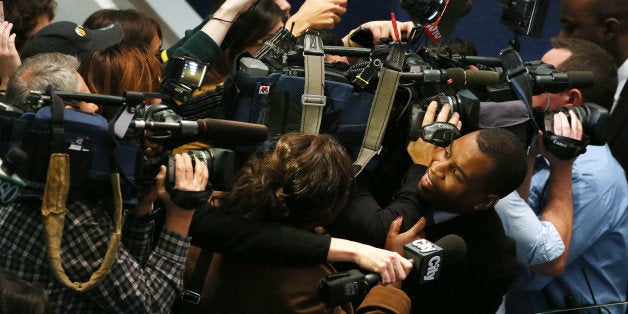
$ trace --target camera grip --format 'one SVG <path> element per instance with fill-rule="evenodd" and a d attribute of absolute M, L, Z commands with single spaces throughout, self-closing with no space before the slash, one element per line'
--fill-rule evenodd
<path fill-rule="evenodd" d="M 174 188 L 175 189 L 169 189 L 168 191 L 171 197 L 171 200 L 178 206 L 184 209 L 191 210 L 195 209 L 207 204 L 208 200 L 214 190 L 209 182 L 206 189 L 202 191 L 185 191 Z"/>

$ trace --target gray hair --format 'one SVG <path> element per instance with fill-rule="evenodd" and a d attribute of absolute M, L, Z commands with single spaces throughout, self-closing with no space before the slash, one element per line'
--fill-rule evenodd
<path fill-rule="evenodd" d="M 77 76 L 78 74 L 79 61 L 76 57 L 59 53 L 42 53 L 26 59 L 23 62 L 9 80 L 6 92 L 8 104 L 30 112 L 30 108 L 25 108 L 24 104 L 28 96 L 31 91 L 45 91 L 49 84 L 56 85 L 57 90 L 68 92 L 81 92 L 81 85 Z"/>

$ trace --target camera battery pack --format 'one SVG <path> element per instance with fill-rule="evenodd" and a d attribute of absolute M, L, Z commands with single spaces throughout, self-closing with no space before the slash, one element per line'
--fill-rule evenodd
<path fill-rule="evenodd" d="M 252 76 L 257 76 L 264 77 L 269 75 L 269 67 L 260 60 L 254 58 L 248 57 L 244 57 L 240 59 L 239 66 L 239 70 L 248 74 Z"/>

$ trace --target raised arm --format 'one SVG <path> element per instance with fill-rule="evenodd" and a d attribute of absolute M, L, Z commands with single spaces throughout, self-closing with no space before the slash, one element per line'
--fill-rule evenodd
<path fill-rule="evenodd" d="M 306 29 L 332 29 L 336 23 L 340 22 L 340 16 L 344 14 L 346 11 L 347 0 L 306 0 L 296 13 L 290 17 L 286 23 L 286 27 L 292 30 L 292 34 L 295 36 L 299 36 L 305 33 Z"/>
<path fill-rule="evenodd" d="M 544 209 L 540 219 L 551 223 L 556 229 L 560 235 L 563 241 L 565 249 L 563 253 L 557 258 L 545 263 L 528 267 L 534 272 L 544 275 L 557 277 L 562 275 L 567 264 L 572 235 L 573 221 L 572 167 L 576 158 L 566 161 L 560 159 L 545 151 L 541 140 L 540 143 L 540 151 L 549 161 L 550 175 L 547 183 L 548 193 L 548 202 Z M 570 110 L 571 121 L 576 123 L 569 123 L 565 114 L 561 112 L 554 116 L 554 134 L 577 139 L 582 139 L 582 125 L 574 113 Z"/>

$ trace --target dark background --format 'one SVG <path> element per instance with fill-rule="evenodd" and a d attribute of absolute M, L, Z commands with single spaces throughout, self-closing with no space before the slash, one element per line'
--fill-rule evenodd
<path fill-rule="evenodd" d="M 454 31 L 450 38 L 460 37 L 471 40 L 477 44 L 479 56 L 498 57 L 500 49 L 508 47 L 509 43 L 514 37 L 514 33 L 507 27 L 499 22 L 504 7 L 496 0 L 473 0 L 473 5 L 470 13 L 458 22 Z M 399 1 L 395 0 L 349 0 L 346 14 L 342 16 L 342 21 L 332 30 L 337 34 L 344 35 L 364 22 L 375 20 L 389 20 L 392 7 L 399 21 L 405 21 L 410 19 L 407 13 L 398 5 Z M 521 44 L 521 56 L 524 61 L 539 60 L 544 52 L 551 48 L 549 38 L 558 34 L 560 27 L 558 16 L 558 9 L 560 0 L 536 0 L 540 1 L 549 1 L 549 7 L 545 21 L 543 31 L 539 39 L 525 36 L 519 37 Z M 206 16 L 212 9 L 211 1 L 203 0 L 187 0 L 202 16 Z M 290 0 L 293 13 L 300 7 L 304 0 Z"/>

